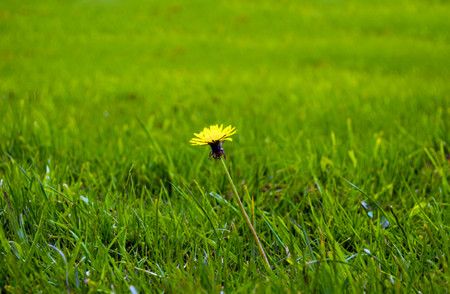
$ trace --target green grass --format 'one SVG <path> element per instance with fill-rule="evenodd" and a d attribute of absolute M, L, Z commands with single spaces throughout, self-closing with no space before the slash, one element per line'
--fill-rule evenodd
<path fill-rule="evenodd" d="M 3 1 L 0 7 L 0 292 L 128 292 L 132 285 L 138 292 L 201 292 L 210 293 L 251 292 L 448 293 L 449 284 L 450 58 L 450 4 L 446 1 L 213 1 L 50 1 Z M 240 213 L 220 162 L 208 160 L 209 149 L 192 147 L 187 144 L 193 133 L 212 123 L 234 124 L 239 130 L 233 142 L 224 144 L 231 173 L 273 267 L 273 275 L 266 272 L 251 235 Z"/>

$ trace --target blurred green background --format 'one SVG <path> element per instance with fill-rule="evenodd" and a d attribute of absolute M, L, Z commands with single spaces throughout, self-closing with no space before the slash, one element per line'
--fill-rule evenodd
<path fill-rule="evenodd" d="M 23 149 L 11 147 L 22 133 L 27 144 L 32 136 L 42 148 L 41 160 L 72 152 L 114 161 L 126 149 L 127 160 L 148 153 L 148 139 L 139 124 L 140 120 L 170 155 L 179 161 L 178 166 L 186 165 L 198 151 L 188 146 L 191 134 L 212 123 L 231 123 L 238 126 L 240 136 L 239 153 L 247 157 L 256 156 L 269 162 L 297 162 L 308 151 L 306 141 L 312 142 L 313 148 L 329 148 L 331 132 L 345 149 L 354 149 L 351 144 L 359 141 L 362 149 L 373 145 L 378 137 L 392 141 L 395 151 L 414 152 L 418 148 L 435 144 L 440 140 L 448 141 L 450 44 L 450 7 L 446 1 L 221 1 L 214 2 L 199 1 L 3 1 L 0 5 L 0 82 L 3 146 L 15 153 L 25 153 Z"/>

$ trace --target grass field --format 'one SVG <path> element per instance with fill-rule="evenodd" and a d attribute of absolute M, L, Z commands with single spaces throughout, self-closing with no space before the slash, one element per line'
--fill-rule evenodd
<path fill-rule="evenodd" d="M 118 1 L 27 1 L 1 0 L 0 11 L 0 293 L 116 292 L 215 293 L 284 292 L 345 293 L 449 293 L 450 216 L 450 3 L 446 1 L 337 1 Z M 233 124 L 238 130 L 233 142 L 226 142 L 227 164 L 274 270 L 266 271 L 250 233 L 238 209 L 220 161 L 208 159 L 209 148 L 192 147 L 188 143 L 194 133 L 213 123 Z"/>

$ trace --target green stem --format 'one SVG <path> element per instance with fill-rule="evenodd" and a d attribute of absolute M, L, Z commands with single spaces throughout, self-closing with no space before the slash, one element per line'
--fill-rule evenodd
<path fill-rule="evenodd" d="M 222 163 L 228 179 L 232 187 L 234 194 L 236 200 L 238 204 L 242 214 L 251 232 L 259 250 L 259 252 L 261 256 L 268 271 L 271 272 L 271 267 L 267 257 L 258 236 L 250 220 L 250 219 L 245 210 L 242 202 L 241 201 L 235 185 L 229 172 L 225 162 L 223 158 L 220 159 Z"/>

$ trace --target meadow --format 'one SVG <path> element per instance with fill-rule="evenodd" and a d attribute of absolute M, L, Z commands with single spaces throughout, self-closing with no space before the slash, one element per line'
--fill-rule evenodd
<path fill-rule="evenodd" d="M 30 1 L 1 0 L 0 13 L 0 293 L 61 293 L 66 292 L 163 293 L 449 293 L 450 95 L 450 2 L 437 0 L 361 1 L 322 0 L 314 1 L 124 1 L 116 0 Z M 226 163 L 273 268 L 266 269 L 234 198 L 220 161 L 209 159 L 209 149 L 189 146 L 193 133 L 215 123 L 238 127 L 232 142 L 225 142 Z"/>

